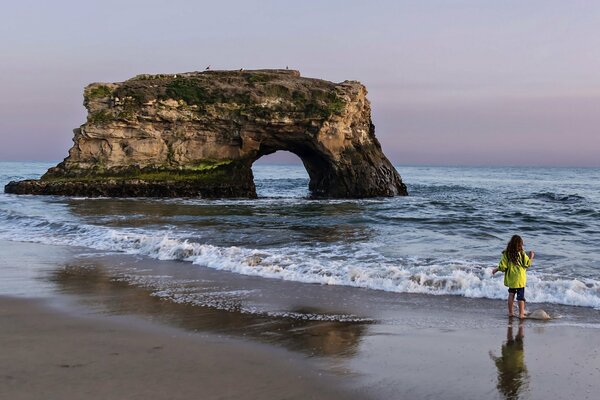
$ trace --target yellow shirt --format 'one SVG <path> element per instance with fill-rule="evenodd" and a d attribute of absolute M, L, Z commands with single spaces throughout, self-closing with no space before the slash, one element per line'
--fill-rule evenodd
<path fill-rule="evenodd" d="M 518 263 L 514 263 L 508 259 L 506 252 L 503 252 L 500 262 L 498 266 L 498 271 L 505 272 L 504 285 L 510 288 L 523 288 L 526 284 L 526 268 L 530 267 L 531 261 L 525 252 L 521 251 L 518 258 Z"/>

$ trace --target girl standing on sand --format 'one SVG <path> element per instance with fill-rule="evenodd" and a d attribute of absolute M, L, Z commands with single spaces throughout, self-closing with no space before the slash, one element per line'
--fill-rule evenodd
<path fill-rule="evenodd" d="M 505 251 L 503 252 L 498 267 L 493 269 L 492 275 L 499 271 L 505 272 L 504 281 L 504 285 L 508 287 L 509 296 L 508 297 L 508 313 L 509 317 L 513 317 L 513 308 L 515 295 L 516 293 L 519 310 L 519 318 L 525 318 L 525 299 L 526 269 L 530 267 L 535 255 L 532 250 L 529 255 L 525 254 L 523 240 L 519 235 L 514 235 L 510 240 Z"/>

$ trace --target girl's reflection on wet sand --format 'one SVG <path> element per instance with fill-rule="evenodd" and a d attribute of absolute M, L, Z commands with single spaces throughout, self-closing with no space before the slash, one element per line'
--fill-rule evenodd
<path fill-rule="evenodd" d="M 490 350 L 490 356 L 497 368 L 498 381 L 497 387 L 501 395 L 506 399 L 518 399 L 527 389 L 529 381 L 529 376 L 524 357 L 524 325 L 523 321 L 519 321 L 518 330 L 516 336 L 513 336 L 513 327 L 512 320 L 508 322 L 506 342 L 501 346 L 501 356 L 497 357 Z"/>

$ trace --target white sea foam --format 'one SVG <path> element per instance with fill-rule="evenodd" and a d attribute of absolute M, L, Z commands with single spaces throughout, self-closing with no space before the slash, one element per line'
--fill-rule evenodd
<path fill-rule="evenodd" d="M 178 238 L 175 232 L 146 231 L 130 228 L 114 228 L 69 222 L 38 216 L 32 217 L 0 209 L 0 239 L 86 247 L 94 249 L 146 256 L 160 260 L 179 260 L 210 268 L 248 275 L 302 282 L 335 285 L 342 285 L 395 292 L 440 295 L 458 295 L 474 298 L 506 298 L 506 289 L 503 285 L 501 276 L 491 277 L 491 268 L 482 268 L 481 263 L 459 260 L 387 259 L 369 244 L 330 244 L 317 248 L 295 247 L 291 246 L 273 249 L 253 249 L 238 247 L 222 247 Z M 533 271 L 528 274 L 527 297 L 528 301 L 600 308 L 600 281 L 592 279 L 561 279 L 553 275 Z M 170 291 L 156 294 L 186 302 L 186 294 Z"/>

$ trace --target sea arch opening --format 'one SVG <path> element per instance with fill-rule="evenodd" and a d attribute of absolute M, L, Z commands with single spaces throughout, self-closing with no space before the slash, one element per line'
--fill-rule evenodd
<path fill-rule="evenodd" d="M 277 150 L 259 156 L 252 164 L 252 171 L 257 197 L 262 198 L 306 198 L 311 196 L 311 191 L 309 187 L 310 177 L 309 172 L 300 156 L 288 150 Z"/>

